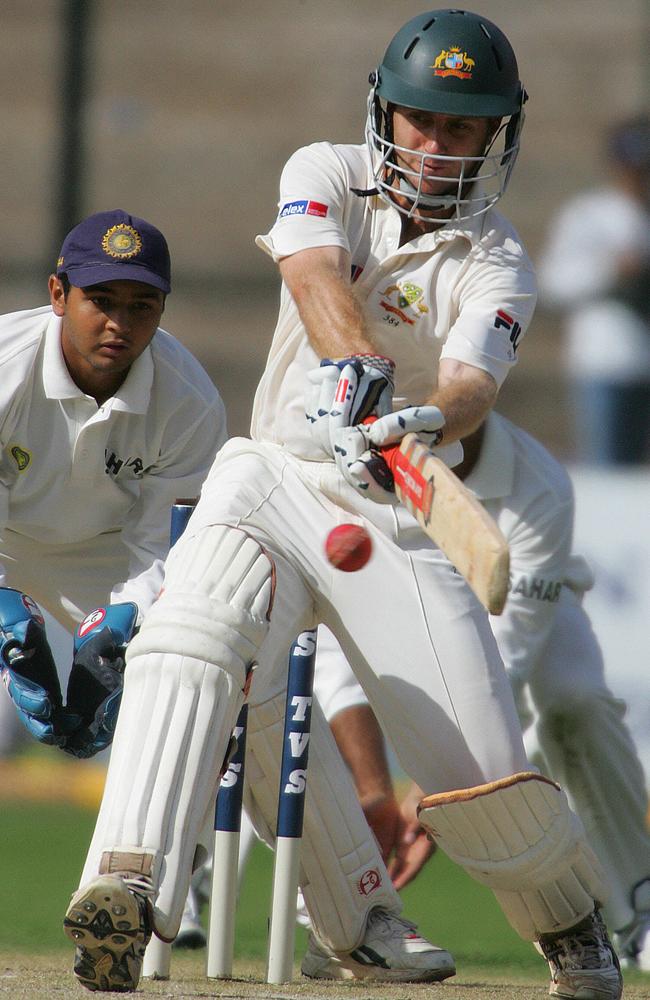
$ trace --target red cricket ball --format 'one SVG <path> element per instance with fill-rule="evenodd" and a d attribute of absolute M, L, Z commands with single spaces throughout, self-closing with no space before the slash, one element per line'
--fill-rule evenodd
<path fill-rule="evenodd" d="M 354 572 L 364 567 L 370 558 L 372 551 L 372 543 L 371 538 L 365 528 L 359 525 L 347 523 L 336 526 L 330 531 L 325 541 L 325 550 L 328 561 L 337 568 L 345 572 Z"/>

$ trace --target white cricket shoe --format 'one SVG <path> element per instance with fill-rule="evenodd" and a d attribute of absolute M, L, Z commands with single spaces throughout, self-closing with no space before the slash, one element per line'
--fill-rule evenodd
<path fill-rule="evenodd" d="M 545 935 L 539 942 L 539 948 L 548 962 L 552 976 L 549 991 L 551 996 L 576 1000 L 618 1000 L 622 995 L 622 979 L 618 960 L 599 912 L 595 911 L 579 924 L 557 935 Z"/>
<path fill-rule="evenodd" d="M 190 886 L 178 933 L 173 943 L 174 948 L 196 949 L 206 947 L 207 937 L 199 919 L 200 907 L 198 894 L 194 888 Z"/>
<path fill-rule="evenodd" d="M 312 933 L 309 938 L 308 948 L 301 965 L 301 973 L 307 977 L 317 979 L 369 979 L 393 982 L 439 981 L 454 975 L 456 971 L 453 958 L 448 952 L 432 944 L 420 936 L 415 924 L 378 907 L 371 910 L 363 940 L 360 945 L 349 953 L 335 953 L 318 941 Z"/>
<path fill-rule="evenodd" d="M 634 921 L 625 928 L 613 934 L 614 945 L 620 960 L 621 967 L 625 969 L 636 969 L 650 973 L 650 913 L 640 913 Z"/>
<path fill-rule="evenodd" d="M 64 919 L 64 932 L 76 945 L 74 972 L 81 985 L 91 991 L 129 992 L 136 990 L 140 977 L 144 953 L 151 936 L 153 926 L 151 904 L 144 896 L 130 888 L 128 873 L 100 876 L 74 894 Z"/>

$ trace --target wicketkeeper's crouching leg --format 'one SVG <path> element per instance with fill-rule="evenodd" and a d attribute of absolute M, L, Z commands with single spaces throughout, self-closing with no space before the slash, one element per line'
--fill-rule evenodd
<path fill-rule="evenodd" d="M 618 962 L 597 909 L 607 898 L 608 888 L 600 863 L 586 841 L 581 821 L 570 809 L 565 795 L 554 782 L 534 772 L 524 772 L 476 787 L 428 796 L 421 801 L 418 812 L 420 821 L 444 851 L 478 881 L 492 889 L 512 927 L 526 940 L 535 941 L 549 962 L 552 976 L 550 995 L 589 1000 L 617 1000 L 623 990 Z"/>
<path fill-rule="evenodd" d="M 168 560 L 164 592 L 145 618 L 140 632 L 128 648 L 125 685 L 101 809 L 79 889 L 73 898 L 65 919 L 65 931 L 77 946 L 75 971 L 80 982 L 90 990 L 128 990 L 137 987 L 145 947 L 153 931 L 165 941 L 177 933 L 188 889 L 194 851 L 208 806 L 214 800 L 220 772 L 244 694 L 247 675 L 268 630 L 274 575 L 272 561 L 257 543 L 240 530 L 213 525 L 176 544 Z"/>

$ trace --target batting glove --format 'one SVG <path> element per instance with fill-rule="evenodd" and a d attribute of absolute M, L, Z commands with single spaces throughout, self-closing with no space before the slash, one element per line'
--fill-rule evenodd
<path fill-rule="evenodd" d="M 395 505 L 398 501 L 394 489 L 393 475 L 378 449 L 371 447 L 368 426 L 342 427 L 335 435 L 335 462 L 344 479 L 361 495 L 378 503 Z"/>
<path fill-rule="evenodd" d="M 446 445 L 442 443 L 445 419 L 439 408 L 433 405 L 422 405 L 420 406 L 408 406 L 377 419 L 369 428 L 369 438 L 371 446 L 377 447 L 398 444 L 407 433 L 415 433 L 423 443 L 427 445 L 448 467 L 453 468 L 463 460 L 463 445 L 458 441 Z"/>
<path fill-rule="evenodd" d="M 394 386 L 394 364 L 390 359 L 376 355 L 354 355 L 338 360 L 324 359 L 319 368 L 308 372 L 308 386 L 306 400 L 306 416 L 313 434 L 323 451 L 334 458 L 334 436 L 340 428 L 357 425 L 371 414 L 381 416 L 391 411 Z"/>
<path fill-rule="evenodd" d="M 442 431 L 445 421 L 442 413 L 437 406 L 409 406 L 379 418 L 371 424 L 350 428 L 343 428 L 335 433 L 335 461 L 345 479 L 361 494 L 376 502 L 394 504 L 398 502 L 395 494 L 393 476 L 381 453 L 381 448 L 398 444 L 407 433 L 414 432 L 447 464 L 453 467 L 462 460 L 463 452 L 459 441 L 447 446 L 433 447 L 442 440 Z"/>
<path fill-rule="evenodd" d="M 369 426 L 369 438 L 372 444 L 378 447 L 399 443 L 406 434 L 412 432 L 417 434 L 427 446 L 434 447 L 440 444 L 442 440 L 445 421 L 443 414 L 437 406 L 429 405 L 421 406 L 408 406 L 380 417 Z"/>
<path fill-rule="evenodd" d="M 105 749 L 112 741 L 122 693 L 126 645 L 135 632 L 138 609 L 134 603 L 127 602 L 92 611 L 77 628 L 74 640 L 74 657 L 67 690 L 67 703 L 64 711 L 67 736 L 63 749 L 77 758 L 88 758 Z"/>

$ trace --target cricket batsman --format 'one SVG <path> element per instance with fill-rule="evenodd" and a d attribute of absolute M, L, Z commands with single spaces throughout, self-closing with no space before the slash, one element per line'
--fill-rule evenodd
<path fill-rule="evenodd" d="M 425 792 L 419 818 L 447 854 L 493 891 L 510 923 L 525 940 L 536 941 L 551 967 L 551 995 L 582 1000 L 619 1000 L 621 974 L 598 909 L 608 893 L 603 872 L 561 788 L 529 766 L 512 693 L 486 613 L 464 580 L 396 499 L 380 449 L 414 430 L 432 447 L 450 449 L 484 422 L 516 357 L 535 306 L 534 273 L 517 232 L 496 209 L 517 160 L 526 96 L 513 50 L 502 30 L 482 16 L 458 9 L 427 11 L 401 27 L 371 76 L 366 142 L 358 145 L 318 142 L 293 154 L 282 173 L 277 220 L 257 242 L 279 267 L 282 289 L 279 317 L 255 401 L 250 439 L 232 439 L 218 454 L 186 531 L 166 562 L 164 589 L 129 646 L 124 691 L 104 796 L 81 882 L 65 917 L 65 930 L 77 946 L 76 975 L 91 990 L 136 989 L 144 948 L 152 932 L 166 940 L 176 936 L 189 884 L 194 850 L 243 699 L 249 700 L 248 771 L 257 825 L 273 830 L 288 648 L 295 635 L 321 621 L 336 635 L 380 722 L 389 728 L 402 767 Z M 381 873 L 369 896 L 356 816 L 363 816 L 339 756 L 331 751 L 326 722 L 312 718 L 310 792 L 306 801 L 301 886 L 318 939 L 338 955 L 365 948 L 376 965 L 416 966 L 416 978 L 442 979 L 454 970 L 449 954 L 426 943 L 409 953 L 407 932 Z M 371 533 L 374 557 L 359 573 L 340 574 L 326 560 L 322 543 L 333 526 L 353 520 Z M 335 840 L 337 860 L 324 845 Z"/>

